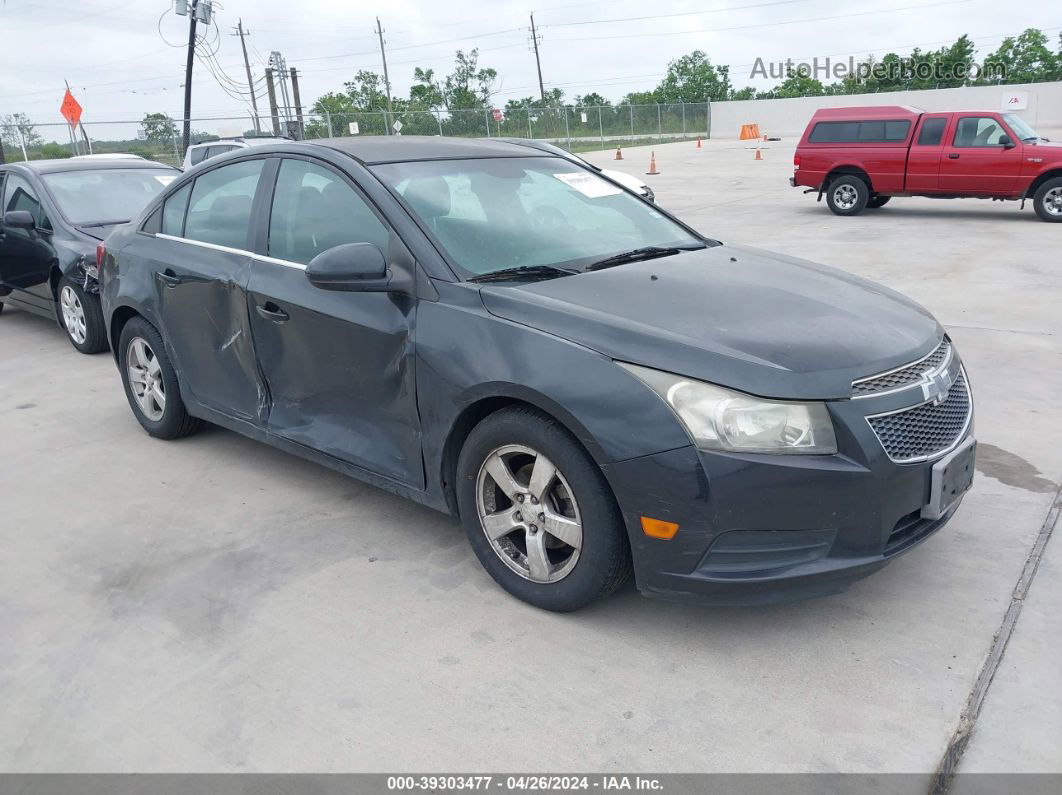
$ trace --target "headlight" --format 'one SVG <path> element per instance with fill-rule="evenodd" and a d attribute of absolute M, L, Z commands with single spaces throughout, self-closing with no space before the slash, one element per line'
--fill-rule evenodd
<path fill-rule="evenodd" d="M 753 453 L 790 454 L 833 454 L 837 452 L 836 440 L 831 419 L 823 402 L 793 402 L 762 399 L 696 380 L 631 364 L 616 362 L 622 367 L 657 392 L 674 411 L 697 446 L 701 449 Z"/>

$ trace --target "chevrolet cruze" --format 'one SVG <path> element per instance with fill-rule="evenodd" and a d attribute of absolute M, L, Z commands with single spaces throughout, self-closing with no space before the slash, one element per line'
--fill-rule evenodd
<path fill-rule="evenodd" d="M 552 610 L 573 610 L 613 591 L 632 571 L 645 594 L 710 602 L 761 602 L 837 592 L 924 540 L 952 517 L 972 480 L 974 452 L 971 391 L 957 351 L 934 318 L 916 303 L 884 287 L 821 265 L 710 239 L 610 180 L 568 159 L 508 142 L 402 137 L 279 143 L 224 155 L 175 180 L 138 220 L 108 237 L 100 271 L 106 327 L 133 415 L 150 435 L 170 439 L 192 433 L 203 420 L 220 425 L 460 517 L 477 558 L 501 587 L 529 603 Z"/>

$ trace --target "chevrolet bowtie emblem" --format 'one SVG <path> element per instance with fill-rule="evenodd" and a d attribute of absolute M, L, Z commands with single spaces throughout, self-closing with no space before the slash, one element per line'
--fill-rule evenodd
<path fill-rule="evenodd" d="M 940 405 L 947 397 L 954 380 L 953 376 L 945 369 L 924 374 L 920 385 L 926 402 L 930 401 L 935 405 Z"/>

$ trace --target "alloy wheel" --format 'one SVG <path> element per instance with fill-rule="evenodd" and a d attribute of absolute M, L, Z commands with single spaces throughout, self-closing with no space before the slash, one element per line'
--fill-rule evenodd
<path fill-rule="evenodd" d="M 165 386 L 159 361 L 147 341 L 140 337 L 135 337 L 130 341 L 127 351 L 127 369 L 129 384 L 139 409 L 149 420 L 156 422 L 162 419 L 166 405 Z"/>
<path fill-rule="evenodd" d="M 533 448 L 521 445 L 506 445 L 491 452 L 480 466 L 476 484 L 476 499 L 480 525 L 493 550 L 506 565 L 520 576 L 532 582 L 544 584 L 557 582 L 572 572 L 578 560 L 583 542 L 582 519 L 573 493 L 565 477 L 552 462 Z"/>
<path fill-rule="evenodd" d="M 834 192 L 834 201 L 837 207 L 843 210 L 850 210 L 857 204 L 858 198 L 858 194 L 855 188 L 849 184 L 845 184 L 838 187 Z"/>
<path fill-rule="evenodd" d="M 1053 216 L 1062 216 L 1062 186 L 1050 190 L 1044 195 L 1043 200 L 1044 211 Z"/>
<path fill-rule="evenodd" d="M 64 325 L 72 340 L 77 344 L 84 344 L 87 338 L 87 323 L 84 308 L 78 295 L 70 285 L 64 285 L 60 293 L 60 304 Z"/>

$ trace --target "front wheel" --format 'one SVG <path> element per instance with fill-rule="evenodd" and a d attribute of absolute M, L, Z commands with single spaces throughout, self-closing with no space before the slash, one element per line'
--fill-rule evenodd
<path fill-rule="evenodd" d="M 1034 207 L 1037 214 L 1042 220 L 1050 222 L 1062 222 L 1062 178 L 1055 178 L 1047 181 L 1039 187 L 1034 196 Z"/>
<path fill-rule="evenodd" d="M 488 573 L 509 593 L 537 607 L 560 612 L 573 611 L 613 592 L 630 573 L 630 550 L 623 521 L 609 486 L 596 463 L 564 428 L 547 416 L 528 408 L 514 407 L 491 414 L 472 430 L 459 455 L 457 493 L 461 518 L 473 550 Z"/>
<path fill-rule="evenodd" d="M 876 209 L 882 207 L 889 202 L 892 196 L 883 196 L 875 194 L 868 201 L 866 205 L 867 209 Z"/>
<path fill-rule="evenodd" d="M 841 216 L 850 216 L 858 214 L 866 207 L 870 198 L 869 185 L 859 177 L 851 175 L 842 175 L 831 182 L 827 190 L 827 204 L 832 212 Z"/>
<path fill-rule="evenodd" d="M 80 352 L 86 354 L 95 354 L 105 351 L 108 347 L 99 297 L 85 292 L 81 285 L 65 275 L 59 282 L 58 296 L 61 321 L 71 343 Z"/>
<path fill-rule="evenodd" d="M 199 426 L 199 420 L 189 415 L 183 403 L 176 373 L 166 354 L 163 341 L 157 330 L 142 317 L 136 317 L 129 321 L 122 330 L 119 346 L 119 367 L 128 401 L 137 420 L 149 435 L 165 439 L 176 439 L 193 433 Z"/>

